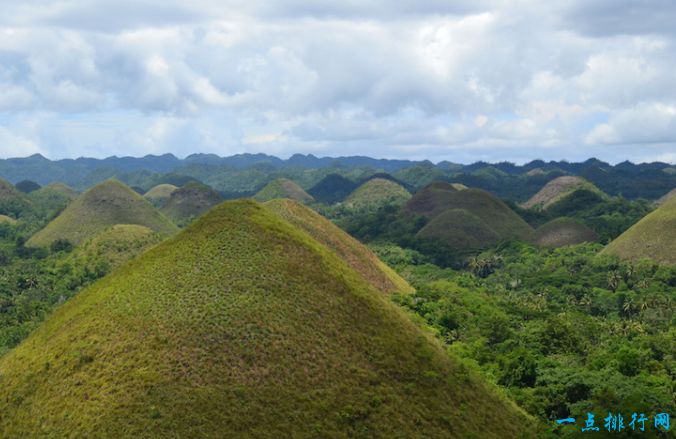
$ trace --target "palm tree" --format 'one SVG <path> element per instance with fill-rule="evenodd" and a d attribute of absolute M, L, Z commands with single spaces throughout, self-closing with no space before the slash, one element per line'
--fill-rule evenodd
<path fill-rule="evenodd" d="M 621 279 L 620 273 L 616 270 L 613 270 L 609 272 L 608 277 L 608 285 L 609 289 L 615 293 L 619 287 Z"/>

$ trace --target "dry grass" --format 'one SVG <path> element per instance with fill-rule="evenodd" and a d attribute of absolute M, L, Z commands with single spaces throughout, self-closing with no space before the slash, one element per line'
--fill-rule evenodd
<path fill-rule="evenodd" d="M 596 242 L 599 236 L 592 230 L 575 219 L 567 218 L 558 218 L 543 225 L 536 230 L 534 241 L 536 245 L 544 247 L 550 247 L 554 248 L 579 244 L 586 242 Z"/>
<path fill-rule="evenodd" d="M 265 206 L 288 221 L 306 232 L 311 236 L 335 252 L 355 270 L 359 273 L 376 288 L 385 293 L 408 293 L 413 292 L 413 288 L 402 278 L 375 255 L 372 251 L 331 222 L 313 210 L 297 202 L 286 199 L 280 199 L 266 202 Z"/>
<path fill-rule="evenodd" d="M 588 190 L 604 196 L 603 192 L 590 182 L 580 177 L 574 176 L 561 176 L 549 182 L 539 191 L 534 195 L 529 200 L 522 204 L 523 208 L 532 209 L 530 208 L 542 209 L 546 209 L 568 195 L 580 189 Z"/>
<path fill-rule="evenodd" d="M 447 354 L 443 348 L 334 253 L 305 233 L 261 206 L 249 201 L 224 202 L 178 235 L 157 246 L 85 290 L 59 308 L 34 334 L 0 360 L 0 437 L 220 438 L 224 437 L 283 438 L 489 438 L 524 437 L 532 426 L 525 416 Z"/>
<path fill-rule="evenodd" d="M 676 264 L 676 198 L 672 198 L 666 202 L 638 222 L 609 244 L 600 254 L 616 255 L 623 259 L 631 260 L 650 259 L 662 264 Z"/>
<path fill-rule="evenodd" d="M 286 178 L 279 178 L 269 183 L 254 196 L 254 199 L 261 202 L 275 199 L 286 198 L 305 203 L 314 201 L 314 198 L 305 191 L 296 183 Z"/>

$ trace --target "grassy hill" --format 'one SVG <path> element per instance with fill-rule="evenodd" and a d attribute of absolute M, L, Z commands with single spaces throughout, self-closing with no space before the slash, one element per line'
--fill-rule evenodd
<path fill-rule="evenodd" d="M 63 262 L 75 265 L 88 267 L 91 272 L 103 271 L 108 272 L 116 268 L 125 262 L 137 256 L 145 250 L 158 243 L 163 239 L 162 235 L 145 226 L 128 224 L 117 224 L 107 229 L 90 239 L 84 242 L 67 257 Z"/>
<path fill-rule="evenodd" d="M 452 242 L 461 242 L 463 237 L 451 237 L 455 233 L 467 233 L 480 241 L 493 242 L 493 232 L 501 240 L 519 239 L 526 240 L 531 237 L 533 230 L 527 223 L 498 198 L 483 190 L 474 188 L 459 190 L 447 183 L 438 182 L 427 186 L 416 193 L 405 205 L 405 211 L 418 215 L 426 216 L 432 219 L 424 228 L 425 232 L 419 235 L 429 239 L 437 237 L 446 237 Z M 457 210 L 435 221 L 436 217 L 450 210 Z M 451 227 L 456 232 L 452 233 L 442 229 Z M 477 223 L 473 222 L 477 217 L 481 221 Z M 466 232 L 461 231 L 466 228 Z"/>
<path fill-rule="evenodd" d="M 407 200 L 411 198 L 411 194 L 401 185 L 393 181 L 381 178 L 373 178 L 361 185 L 348 196 L 344 201 L 345 206 L 358 209 L 373 208 L 387 204 L 404 204 Z"/>
<path fill-rule="evenodd" d="M 413 291 L 412 287 L 394 271 L 380 260 L 368 248 L 345 232 L 333 223 L 313 210 L 295 201 L 287 199 L 277 199 L 265 203 L 265 206 L 294 225 L 305 231 L 316 240 L 335 252 L 352 268 L 359 273 L 375 287 L 379 290 L 386 293 L 400 292 L 404 293 Z"/>
<path fill-rule="evenodd" d="M 177 224 L 182 226 L 187 224 L 224 200 L 222 196 L 217 192 L 208 186 L 200 183 L 191 182 L 174 191 L 161 209 L 163 213 Z"/>
<path fill-rule="evenodd" d="M 616 255 L 623 259 L 636 260 L 645 258 L 666 264 L 676 264 L 676 198 L 671 198 L 611 242 L 601 253 L 603 254 Z"/>
<path fill-rule="evenodd" d="M 343 200 L 357 187 L 357 184 L 351 180 L 339 174 L 329 174 L 309 189 L 308 193 L 318 201 L 328 204 L 333 204 Z"/>
<path fill-rule="evenodd" d="M 21 192 L 10 183 L 0 178 L 0 214 L 15 218 L 19 218 L 24 215 L 32 211 L 34 207 L 25 194 Z"/>
<path fill-rule="evenodd" d="M 268 201 L 273 199 L 286 198 L 298 201 L 305 203 L 314 201 L 314 198 L 306 192 L 298 185 L 294 182 L 285 178 L 279 178 L 269 183 L 257 193 L 255 194 L 253 198 L 258 201 Z"/>
<path fill-rule="evenodd" d="M 0 214 L 0 224 L 2 224 L 6 223 L 12 225 L 16 224 L 16 220 L 8 216 Z"/>
<path fill-rule="evenodd" d="M 223 203 L 176 236 L 156 246 L 66 302 L 23 343 L 0 360 L 0 437 L 91 437 L 202 438 L 241 437 L 270 438 L 291 437 L 468 437 L 495 438 L 518 437 L 532 427 L 519 411 L 452 358 L 437 342 L 330 250 L 271 211 L 249 200 Z"/>
<path fill-rule="evenodd" d="M 590 182 L 580 177 L 572 176 L 562 176 L 550 181 L 545 186 L 522 205 L 523 208 L 530 209 L 547 209 L 554 204 L 578 190 L 584 190 L 593 192 L 598 194 L 604 196 L 603 192 Z"/>
<path fill-rule="evenodd" d="M 178 188 L 177 186 L 171 184 L 163 183 L 165 184 L 160 184 L 152 188 L 144 194 L 144 197 L 150 201 L 155 207 L 161 207 L 168 201 L 171 196 Z"/>
<path fill-rule="evenodd" d="M 448 209 L 435 217 L 420 230 L 416 235 L 419 238 L 429 240 L 438 240 L 450 247 L 456 249 L 476 249 L 488 246 L 499 242 L 502 240 L 501 236 L 487 225 L 481 218 L 465 209 Z"/>
<path fill-rule="evenodd" d="M 559 247 L 578 244 L 585 242 L 597 242 L 598 236 L 594 231 L 575 219 L 567 218 L 558 218 L 539 227 L 536 231 L 534 239 L 535 244 L 544 247 Z"/>
<path fill-rule="evenodd" d="M 117 180 L 108 180 L 90 189 L 68 205 L 66 209 L 43 229 L 30 238 L 27 243 L 28 246 L 47 246 L 57 239 L 65 239 L 76 245 L 98 234 L 116 224 L 135 224 L 145 226 L 163 235 L 169 235 L 175 233 L 178 228 L 152 206 L 149 202 L 125 185 Z"/>
<path fill-rule="evenodd" d="M 75 190 L 62 183 L 53 183 L 43 187 L 28 194 L 28 198 L 32 201 L 36 209 L 40 211 L 42 217 L 51 217 L 62 210 L 72 201 L 77 198 L 78 194 Z"/>
<path fill-rule="evenodd" d="M 670 199 L 675 198 L 676 196 L 676 187 L 669 192 L 658 199 L 656 202 L 659 205 L 663 204 Z"/>

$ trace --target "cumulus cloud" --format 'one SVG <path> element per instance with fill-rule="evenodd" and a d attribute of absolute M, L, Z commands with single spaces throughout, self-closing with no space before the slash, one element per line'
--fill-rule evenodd
<path fill-rule="evenodd" d="M 67 0 L 11 2 L 0 0 L 4 12 L 0 20 L 0 126 L 6 134 L 0 140 L 0 156 L 16 155 L 17 148 L 5 145 L 25 138 L 50 157 L 171 152 L 181 156 L 200 151 L 223 154 L 264 151 L 286 156 L 299 151 L 335 155 L 354 153 L 385 157 L 473 160 L 583 159 L 592 154 L 610 161 L 668 158 L 676 146 L 676 129 L 669 112 L 676 104 L 676 36 L 670 24 L 676 20 L 676 9 L 668 0 L 629 1 L 579 0 L 552 2 L 491 0 L 450 2 L 438 0 L 389 2 L 378 0 L 319 3 L 307 0 L 262 1 L 168 0 Z"/>

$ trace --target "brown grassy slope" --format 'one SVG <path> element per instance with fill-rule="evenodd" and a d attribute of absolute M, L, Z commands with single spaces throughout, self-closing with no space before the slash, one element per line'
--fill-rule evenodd
<path fill-rule="evenodd" d="M 334 251 L 356 271 L 360 273 L 364 278 L 380 291 L 387 293 L 399 292 L 406 293 L 413 292 L 413 288 L 393 270 L 379 259 L 371 250 L 315 211 L 295 201 L 287 199 L 277 199 L 265 203 L 266 207 L 306 232 L 315 239 Z"/>
<path fill-rule="evenodd" d="M 501 236 L 493 230 L 480 218 L 464 209 L 448 209 L 435 217 L 420 230 L 416 236 L 419 238 L 429 240 L 437 240 L 454 249 L 475 249 L 484 247 L 498 243 L 502 240 Z"/>
<path fill-rule="evenodd" d="M 578 244 L 586 242 L 596 242 L 599 236 L 592 230 L 575 219 L 567 218 L 558 218 L 543 225 L 536 230 L 534 239 L 534 243 L 539 246 L 555 248 L 565 246 Z"/>
<path fill-rule="evenodd" d="M 262 202 L 280 198 L 286 198 L 306 203 L 314 201 L 314 198 L 310 195 L 297 184 L 289 179 L 283 178 L 279 178 L 269 183 L 252 197 L 256 200 Z"/>
<path fill-rule="evenodd" d="M 487 227 L 498 235 L 501 240 L 519 239 L 524 240 L 531 238 L 533 230 L 526 222 L 498 198 L 486 191 L 473 188 L 462 190 L 457 190 L 447 183 L 435 183 L 416 193 L 406 204 L 404 208 L 407 212 L 427 216 L 433 219 L 438 215 L 447 210 L 456 209 L 464 210 L 469 214 L 480 219 Z M 452 225 L 460 234 L 463 226 L 472 226 L 472 223 L 460 222 Z M 437 225 L 446 227 L 450 224 L 446 221 L 442 223 L 438 221 Z M 466 215 L 459 215 L 457 219 L 470 218 Z M 434 231 L 429 227 L 428 232 Z"/>
<path fill-rule="evenodd" d="M 157 207 L 161 207 L 171 197 L 172 193 L 179 189 L 177 186 L 170 184 L 160 184 L 155 186 L 149 190 L 143 196 L 150 201 L 153 205 Z"/>
<path fill-rule="evenodd" d="M 401 185 L 388 179 L 378 178 L 373 178 L 361 185 L 350 194 L 344 201 L 345 206 L 358 209 L 373 208 L 387 204 L 394 204 L 401 205 L 411 198 L 411 194 Z"/>
<path fill-rule="evenodd" d="M 603 250 L 601 254 L 615 255 L 623 259 L 631 260 L 650 259 L 663 264 L 676 264 L 676 198 L 671 198 L 615 239 Z"/>
<path fill-rule="evenodd" d="M 250 200 L 222 203 L 181 233 L 159 245 L 78 294 L 60 308 L 23 343 L 0 360 L 0 437 L 220 438 L 225 437 L 264 438 L 367 438 L 508 438 L 526 436 L 533 426 L 513 404 L 507 402 L 447 353 L 430 334 L 425 333 L 400 310 L 330 250 L 293 225 Z"/>
<path fill-rule="evenodd" d="M 521 206 L 528 209 L 535 208 L 546 209 L 574 191 L 581 189 L 586 189 L 600 194 L 604 194 L 596 186 L 581 177 L 573 176 L 561 176 L 549 182 L 539 191 Z"/>
<path fill-rule="evenodd" d="M 127 186 L 116 180 L 107 180 L 90 189 L 69 204 L 67 208 L 44 228 L 29 239 L 26 245 L 33 246 L 47 246 L 57 239 L 65 239 L 76 245 L 98 234 L 116 224 L 135 224 L 145 226 L 163 235 L 170 235 L 177 231 L 176 226 L 153 207 L 150 203 Z"/>
<path fill-rule="evenodd" d="M 172 192 L 169 198 L 161 208 L 161 212 L 180 226 L 184 226 L 210 209 L 223 201 L 222 196 L 210 187 L 201 183 L 191 182 Z"/>

